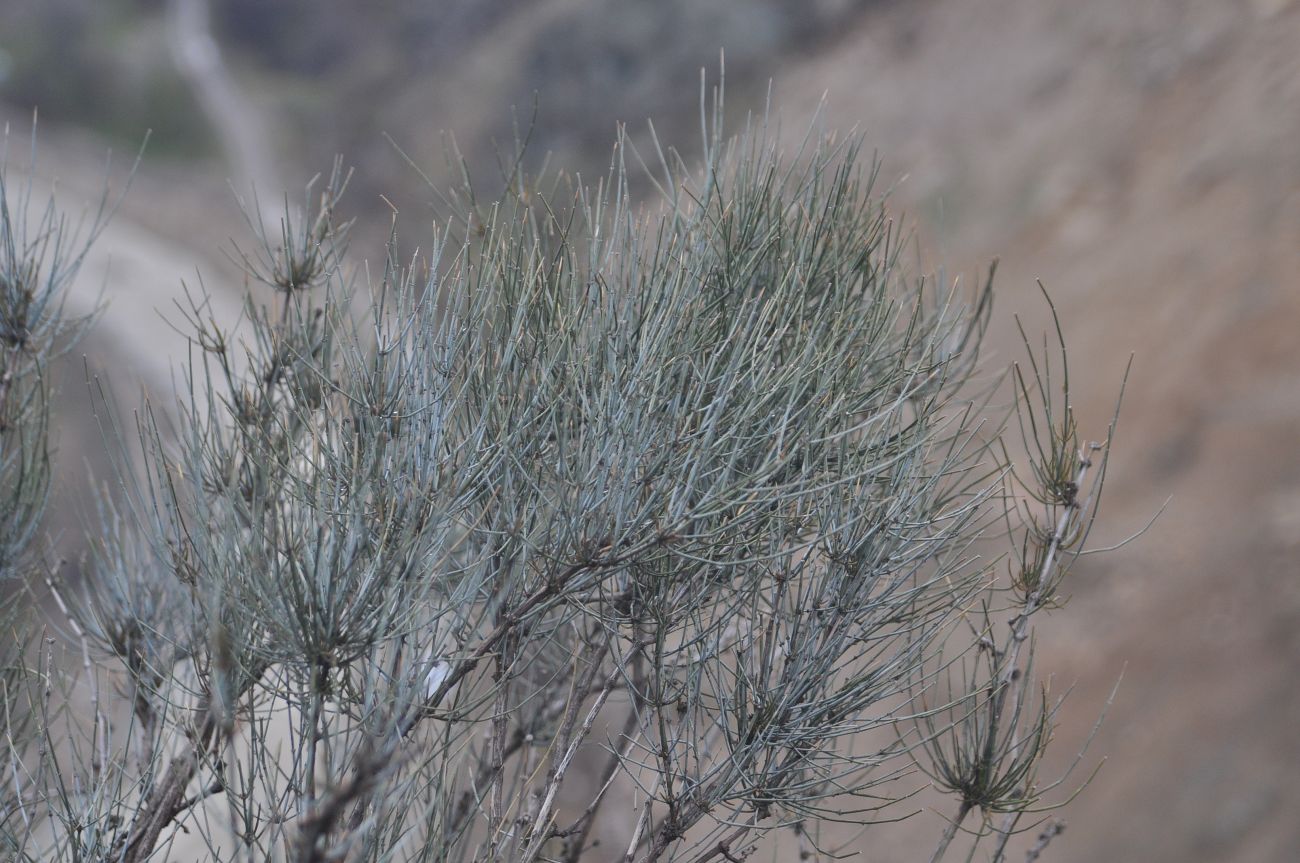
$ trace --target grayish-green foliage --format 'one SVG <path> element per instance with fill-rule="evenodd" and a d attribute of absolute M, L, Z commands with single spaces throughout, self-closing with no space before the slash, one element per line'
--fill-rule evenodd
<path fill-rule="evenodd" d="M 9 138 L 7 128 L 0 140 L 0 579 L 14 577 L 25 561 L 25 554 L 33 544 L 45 505 L 49 482 L 48 426 L 51 392 L 48 372 L 57 344 L 65 344 L 81 324 L 64 313 L 65 292 L 78 271 L 88 249 L 105 225 L 112 209 L 107 192 L 93 213 L 73 223 L 50 202 L 34 202 L 30 180 L 11 189 L 9 171 Z"/>
<path fill-rule="evenodd" d="M 33 728 L 22 694 L 29 691 L 24 655 L 30 644 L 33 630 L 22 613 L 22 584 L 42 559 L 40 524 L 46 505 L 51 477 L 49 426 L 52 392 L 49 369 L 58 351 L 68 346 L 86 322 L 65 314 L 64 298 L 88 251 L 115 207 L 107 191 L 93 210 L 72 221 L 50 202 L 35 201 L 30 177 L 12 184 L 8 128 L 0 138 L 0 729 L 14 770 L 19 770 L 18 753 L 31 741 Z M 11 770 L 0 794 L 0 835 L 7 836 L 23 794 L 19 775 Z M 35 168 L 34 133 L 28 171 Z M 0 841 L 4 854 L 13 842 Z"/>
<path fill-rule="evenodd" d="M 1056 708 L 1033 677 L 1030 619 L 1053 604 L 1091 524 L 1106 449 L 1078 438 L 1059 354 L 1045 351 L 1008 377 L 977 364 L 991 294 L 935 290 L 900 266 L 901 240 L 851 142 L 810 136 L 800 152 L 781 154 L 764 122 L 724 141 L 717 111 L 704 118 L 705 164 L 692 171 L 669 150 L 644 159 L 623 142 L 595 185 L 525 176 L 513 166 L 500 201 L 484 201 L 468 183 L 444 201 L 449 214 L 424 256 L 360 275 L 348 268 L 335 206 L 347 180 L 337 169 L 302 212 L 237 256 L 264 288 L 240 323 L 214 321 L 196 293 L 184 311 L 193 346 L 176 407 L 138 420 L 143 479 L 120 458 L 119 493 L 102 499 L 98 548 L 83 583 L 56 586 L 78 672 L 60 671 L 51 648 L 26 652 L 7 688 L 7 715 L 25 709 L 31 734 L 7 731 L 0 853 L 13 860 L 162 861 L 183 842 L 216 860 L 738 860 L 769 833 L 793 835 L 810 860 L 829 853 L 824 824 L 869 825 L 911 812 L 903 798 L 927 783 L 955 797 L 936 860 L 960 832 L 1003 857 L 1008 836 L 1037 824 L 1053 783 L 1037 776 Z M 23 544 L 42 496 L 22 471 L 43 461 L 44 401 L 5 432 L 5 519 L 6 556 Z M 25 265 L 5 265 L 6 397 L 44 398 L 39 374 L 8 371 L 26 343 L 10 338 Z M 633 206 L 625 162 L 644 170 L 659 197 L 650 207 Z M 1028 444 L 1028 469 L 1017 474 L 1005 453 L 1013 445 Z"/>

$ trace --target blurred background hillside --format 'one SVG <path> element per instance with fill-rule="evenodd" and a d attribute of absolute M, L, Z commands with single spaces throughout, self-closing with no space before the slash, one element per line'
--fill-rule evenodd
<path fill-rule="evenodd" d="M 1139 542 L 1082 566 L 1040 661 L 1077 686 L 1064 714 L 1058 757 L 1065 760 L 1085 735 L 1121 670 L 1125 680 L 1091 753 L 1109 756 L 1097 780 L 1064 813 L 1071 827 L 1049 850 L 1052 861 L 1292 861 L 1300 858 L 1300 400 L 1300 4 L 1284 0 L 588 0 L 374 0 L 5 0 L 0 6 L 0 117 L 11 126 L 10 169 L 24 164 L 32 108 L 40 107 L 37 187 L 58 183 L 61 202 L 74 210 L 99 191 L 105 149 L 113 148 L 116 183 L 147 128 L 154 133 L 135 186 L 86 266 L 76 304 L 89 309 L 101 288 L 108 307 L 83 348 L 94 368 L 111 370 L 118 392 L 166 391 L 185 344 L 162 320 L 185 281 L 214 291 L 214 314 L 234 320 L 242 278 L 221 250 L 247 233 L 230 187 L 274 202 L 342 155 L 358 170 L 347 201 L 360 220 L 357 253 L 375 258 L 396 206 L 404 242 L 422 243 L 433 215 L 430 189 L 384 137 L 386 132 L 436 183 L 451 176 L 445 132 L 452 132 L 476 180 L 493 183 L 497 153 L 531 122 L 530 158 L 593 177 L 605 170 L 617 122 L 643 137 L 646 117 L 689 157 L 697 148 L 699 75 L 725 47 L 728 115 L 738 121 L 772 95 L 793 146 L 823 95 L 826 126 L 859 131 L 880 156 L 896 214 L 917 232 L 927 266 L 970 280 L 1001 258 L 993 343 L 1003 361 L 1016 356 L 1013 312 L 1035 333 L 1047 322 L 1034 280 L 1045 282 L 1062 312 L 1084 433 L 1103 435 L 1129 352 L 1137 353 L 1097 536 L 1101 544 L 1124 539 L 1173 496 L 1167 511 Z M 72 393 L 60 436 L 66 502 L 96 435 L 77 416 L 81 362 L 67 367 L 62 389 Z M 870 861 L 915 860 L 920 851 L 867 832 L 858 846 Z M 911 828 L 929 843 L 942 822 L 924 813 Z M 57 508 L 52 517 L 72 537 L 76 526 Z"/>

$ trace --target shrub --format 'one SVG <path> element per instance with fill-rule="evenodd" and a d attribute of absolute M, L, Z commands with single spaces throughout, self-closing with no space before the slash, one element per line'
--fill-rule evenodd
<path fill-rule="evenodd" d="M 1084 443 L 1071 412 L 1063 355 L 1039 354 L 1003 375 L 977 362 L 991 308 L 989 286 L 964 299 L 906 274 L 902 241 L 851 141 L 815 138 L 787 158 L 760 121 L 724 142 L 715 110 L 706 126 L 701 170 L 660 149 L 646 175 L 660 195 L 656 208 L 633 205 L 625 160 L 641 158 L 622 140 L 595 186 L 507 171 L 505 194 L 488 202 L 468 182 L 452 195 L 427 259 L 398 260 L 396 233 L 381 272 L 363 280 L 346 266 L 346 227 L 335 214 L 347 178 L 337 167 L 304 211 L 237 257 L 266 293 L 249 298 L 240 330 L 225 327 L 192 295 L 185 320 L 193 345 L 170 432 L 152 409 L 138 422 L 143 477 L 119 458 L 118 493 L 99 501 L 100 538 L 84 581 L 54 585 L 81 671 L 61 671 L 52 646 L 16 640 L 6 672 L 6 768 L 0 838 L 7 860 L 162 861 L 186 832 L 215 860 L 585 860 L 602 837 L 601 860 L 739 860 L 770 832 L 792 828 L 806 856 L 818 856 L 822 824 L 896 819 L 921 779 L 956 798 L 934 859 L 963 831 L 1003 856 L 1008 836 L 1038 823 L 1051 783 L 1037 774 L 1057 709 L 1033 673 L 1031 623 L 1058 601 L 1061 580 L 1082 552 L 1105 471 L 1106 445 Z M 25 465 L 44 463 L 43 354 L 50 340 L 5 339 L 4 483 L 6 560 L 23 547 L 44 489 Z M 4 333 L 34 331 L 19 310 L 38 272 L 55 294 L 59 243 L 39 265 L 5 212 Z M 1029 457 L 1015 470 L 1006 454 L 1018 431 Z"/>

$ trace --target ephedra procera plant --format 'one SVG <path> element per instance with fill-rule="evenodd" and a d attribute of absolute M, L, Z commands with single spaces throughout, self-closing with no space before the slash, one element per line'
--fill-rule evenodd
<path fill-rule="evenodd" d="M 961 292 L 908 273 L 903 241 L 853 140 L 816 137 L 785 153 L 762 120 L 725 140 L 713 111 L 698 168 L 655 144 L 648 156 L 621 137 L 599 182 L 526 176 L 517 161 L 495 201 L 467 184 L 443 198 L 444 216 L 420 255 L 399 257 L 396 234 L 382 266 L 351 266 L 337 205 L 347 180 L 339 170 L 313 187 L 306 206 L 235 254 L 257 287 L 241 321 L 218 321 L 195 292 L 177 324 L 191 335 L 175 403 L 154 403 L 135 423 L 104 421 L 110 441 L 139 440 L 98 505 L 96 548 L 79 581 L 50 580 L 60 614 L 36 641 L 15 626 L 7 661 L 0 854 L 13 860 L 738 861 L 775 836 L 809 859 L 832 859 L 848 836 L 881 843 L 926 787 L 953 798 L 933 824 L 939 860 L 953 843 L 982 845 L 995 858 L 1075 788 L 1038 775 L 1057 709 L 1032 661 L 1033 626 L 1060 598 L 1062 579 L 1083 552 L 1105 471 L 1109 428 L 1089 443 L 1071 411 L 1062 352 L 1035 349 L 1009 373 L 980 363 L 992 289 Z M 3 254 L 4 496 L 34 500 L 26 444 L 46 430 L 38 341 L 24 338 L 23 304 L 65 249 L 22 240 L 6 209 Z M 29 523 L 5 510 L 6 561 Z M 43 584 L 47 567 L 29 554 L 25 578 Z"/>

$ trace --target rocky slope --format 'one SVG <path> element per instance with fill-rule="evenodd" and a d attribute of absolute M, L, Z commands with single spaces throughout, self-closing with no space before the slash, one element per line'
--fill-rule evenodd
<path fill-rule="evenodd" d="M 867 17 L 830 52 L 796 60 L 780 75 L 782 102 L 798 105 L 826 92 L 832 124 L 856 123 L 885 156 L 886 176 L 906 174 L 894 202 L 916 218 L 927 248 L 950 266 L 974 274 L 994 255 L 1002 258 L 998 343 L 1014 354 L 1008 311 L 1042 320 L 1034 279 L 1043 279 L 1060 305 L 1075 365 L 1076 407 L 1093 434 L 1102 434 L 1124 364 L 1135 353 L 1099 534 L 1119 540 L 1172 497 L 1168 508 L 1145 538 L 1080 570 L 1046 661 L 1079 681 L 1059 745 L 1078 739 L 1122 669 L 1123 685 L 1094 749 L 1110 758 L 1098 781 L 1067 810 L 1073 828 L 1050 853 L 1054 860 L 1287 860 L 1300 844 L 1300 794 L 1291 778 L 1300 756 L 1300 373 L 1300 44 L 1300 7 L 1286 3 L 980 1 L 903 4 Z"/>

